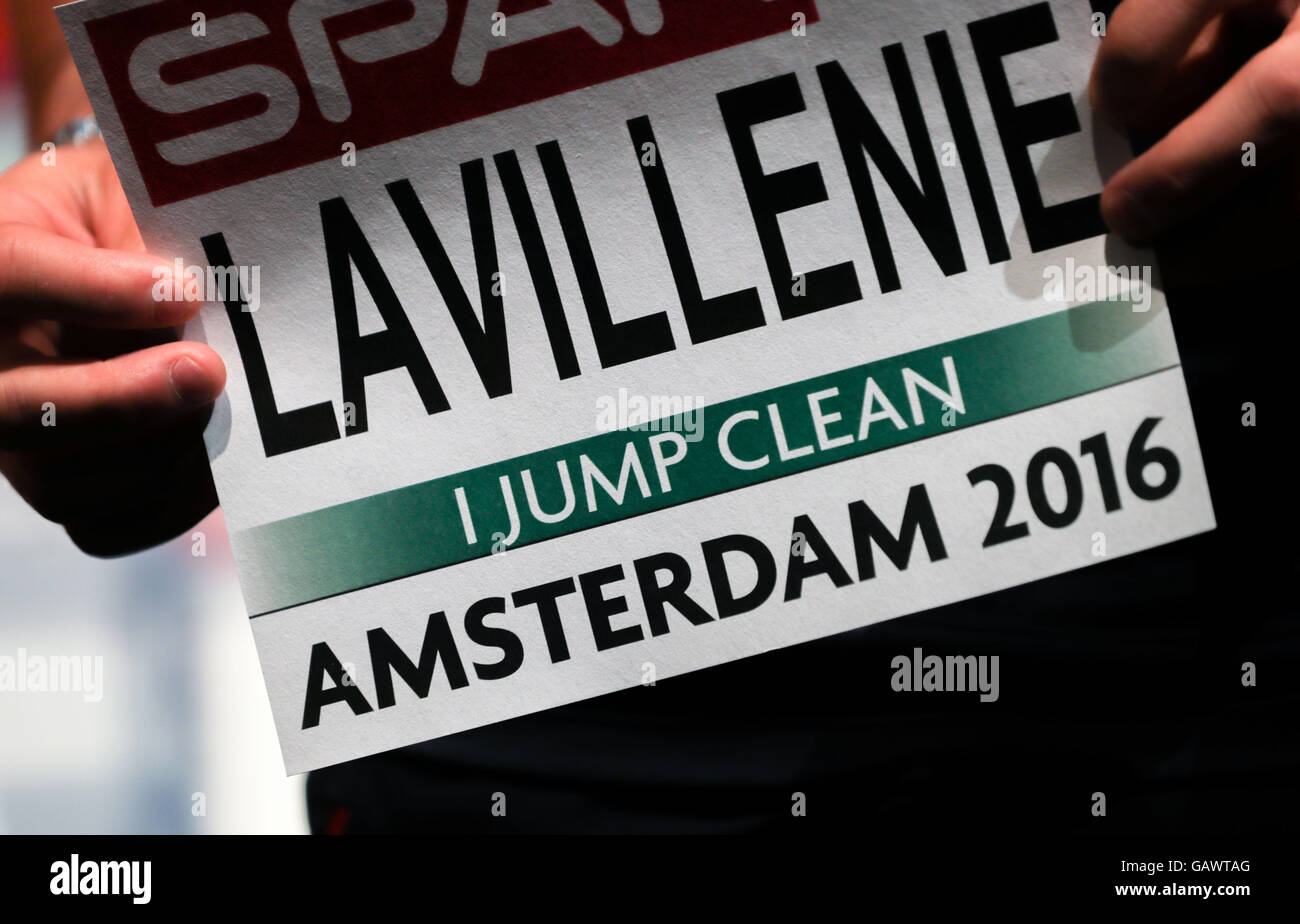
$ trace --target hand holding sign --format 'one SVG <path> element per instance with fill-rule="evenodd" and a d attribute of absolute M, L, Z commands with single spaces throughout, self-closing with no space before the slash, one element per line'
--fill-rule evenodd
<path fill-rule="evenodd" d="M 1097 59 L 1091 83 L 1092 101 L 1102 115 L 1128 130 L 1173 130 L 1111 179 L 1102 197 L 1102 209 L 1109 225 L 1135 243 L 1169 240 L 1161 261 L 1171 280 L 1192 272 L 1221 274 L 1226 265 L 1271 266 L 1293 258 L 1291 238 L 1271 230 L 1292 225 L 1300 208 L 1300 185 L 1295 168 L 1300 129 L 1300 17 L 1296 0 L 1218 0 L 1186 4 L 1147 0 L 1125 0 L 1114 14 Z"/>
<path fill-rule="evenodd" d="M 80 547 L 94 554 L 122 554 L 172 537 L 211 510 L 216 500 L 200 436 L 209 405 L 224 385 L 224 365 L 214 351 L 199 343 L 174 343 L 174 328 L 197 312 L 197 302 L 156 301 L 153 296 L 160 260 L 147 256 L 104 145 L 97 142 L 81 147 L 66 146 L 33 154 L 0 177 L 0 410 L 0 470 L 39 513 L 63 524 Z"/>

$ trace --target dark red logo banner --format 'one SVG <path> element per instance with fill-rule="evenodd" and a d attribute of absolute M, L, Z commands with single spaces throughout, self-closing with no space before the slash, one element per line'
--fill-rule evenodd
<path fill-rule="evenodd" d="M 347 142 L 363 149 L 772 35 L 818 19 L 814 0 L 573 0 L 552 4 L 530 0 L 504 0 L 499 4 L 468 0 L 208 0 L 198 15 L 191 0 L 163 1 L 86 23 L 88 33 L 154 205 L 163 205 L 341 155 Z"/>

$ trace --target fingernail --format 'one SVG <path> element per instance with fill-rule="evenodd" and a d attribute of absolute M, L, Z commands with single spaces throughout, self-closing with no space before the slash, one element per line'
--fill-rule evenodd
<path fill-rule="evenodd" d="M 188 405 L 202 405 L 211 401 L 214 397 L 211 379 L 194 360 L 186 355 L 176 360 L 170 367 L 169 378 L 174 392 L 179 400 Z"/>

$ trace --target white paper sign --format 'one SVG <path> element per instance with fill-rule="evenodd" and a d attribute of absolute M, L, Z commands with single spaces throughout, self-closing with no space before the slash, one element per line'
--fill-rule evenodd
<path fill-rule="evenodd" d="M 210 0 L 85 0 L 59 12 L 148 246 L 197 270 L 209 301 L 190 332 L 222 353 L 231 375 L 206 437 L 289 773 L 303 771 L 786 646 L 1051 575 L 1211 529 L 1215 525 L 1177 353 L 1151 256 L 1107 237 L 1097 209 L 1103 178 L 1130 156 L 1125 140 L 1093 123 L 1084 92 L 1098 39 L 1087 2 L 792 0 L 478 0 Z"/>

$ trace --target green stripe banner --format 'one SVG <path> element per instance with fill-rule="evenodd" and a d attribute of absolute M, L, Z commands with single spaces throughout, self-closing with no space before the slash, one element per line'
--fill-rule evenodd
<path fill-rule="evenodd" d="M 512 549 L 842 461 L 1085 394 L 1179 365 L 1165 318 L 1135 312 L 1128 301 L 1090 304 L 715 404 L 627 429 L 605 432 L 570 443 L 237 532 L 246 602 L 253 617 L 482 557 L 507 546 Z"/>

